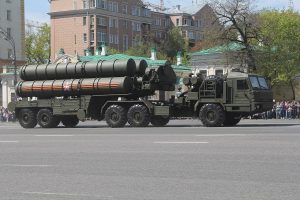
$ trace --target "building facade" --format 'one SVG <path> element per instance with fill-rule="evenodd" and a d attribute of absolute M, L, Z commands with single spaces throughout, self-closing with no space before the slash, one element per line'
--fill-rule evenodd
<path fill-rule="evenodd" d="M 14 40 L 15 46 L 17 66 L 23 64 L 25 59 L 25 35 L 24 4 L 24 0 L 0 0 L 0 27 L 2 31 L 6 33 L 8 37 L 10 37 Z M 13 81 L 14 79 L 14 72 L 13 74 L 14 67 L 12 66 L 13 56 L 13 46 L 5 39 L 3 35 L 0 35 L 0 77 L 1 81 L 0 88 L 0 106 L 6 107 L 11 100 L 14 93 Z"/>
<path fill-rule="evenodd" d="M 52 0 L 51 3 L 51 60 L 55 59 L 60 49 L 63 48 L 66 54 L 75 55 L 85 55 L 85 50 L 89 49 L 94 55 L 103 42 L 108 46 L 120 51 L 124 51 L 138 44 L 141 38 L 153 38 L 158 42 L 165 38 L 167 32 L 171 27 L 176 26 L 181 28 L 182 34 L 189 42 L 191 47 L 198 41 L 204 39 L 205 27 L 213 22 L 214 16 L 210 7 L 206 5 L 198 9 L 194 14 L 184 11 L 178 6 L 174 9 L 167 10 L 155 9 L 147 4 L 140 0 Z"/>
<path fill-rule="evenodd" d="M 191 67 L 194 74 L 200 73 L 204 76 L 219 75 L 223 75 L 229 72 L 234 69 L 238 69 L 246 72 L 248 67 L 245 61 L 245 57 L 244 46 L 240 44 L 236 43 L 228 43 L 230 44 L 215 47 L 190 54 L 191 56 Z"/>

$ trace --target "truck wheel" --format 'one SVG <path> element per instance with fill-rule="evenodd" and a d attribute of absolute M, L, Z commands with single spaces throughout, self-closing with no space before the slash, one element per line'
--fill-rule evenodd
<path fill-rule="evenodd" d="M 73 128 L 77 126 L 79 122 L 79 118 L 78 120 L 77 116 L 64 116 L 61 121 L 62 121 L 62 124 L 67 128 Z"/>
<path fill-rule="evenodd" d="M 162 127 L 168 124 L 170 119 L 169 117 L 157 116 L 153 116 L 151 119 L 151 124 L 155 127 Z"/>
<path fill-rule="evenodd" d="M 240 121 L 241 120 L 241 116 L 240 115 L 236 115 L 231 113 L 226 113 L 226 118 L 223 124 L 224 126 L 228 127 L 232 126 L 236 126 Z"/>
<path fill-rule="evenodd" d="M 106 122 L 110 127 L 115 128 L 120 127 L 124 127 L 127 122 L 126 111 L 122 106 L 116 105 L 112 105 L 108 107 L 105 113 L 105 118 Z"/>
<path fill-rule="evenodd" d="M 148 109 L 143 105 L 137 104 L 130 107 L 127 114 L 128 122 L 132 127 L 145 127 L 149 125 L 150 121 L 150 115 Z"/>
<path fill-rule="evenodd" d="M 33 110 L 29 109 L 21 109 L 18 114 L 18 118 L 20 125 L 24 128 L 33 128 L 37 125 L 37 121 L 36 114 Z"/>
<path fill-rule="evenodd" d="M 60 122 L 59 118 L 54 116 L 52 111 L 48 109 L 42 109 L 38 112 L 37 116 L 37 120 L 39 125 L 43 128 L 53 128 L 57 127 Z"/>
<path fill-rule="evenodd" d="M 224 121 L 225 121 L 225 113 L 223 109 L 220 105 L 214 104 L 205 104 L 200 110 L 199 117 L 202 122 L 204 126 L 209 127 L 218 127 L 222 126 Z"/>

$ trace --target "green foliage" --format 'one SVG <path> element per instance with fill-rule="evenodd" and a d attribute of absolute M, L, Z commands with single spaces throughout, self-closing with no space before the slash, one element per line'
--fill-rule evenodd
<path fill-rule="evenodd" d="M 45 63 L 46 60 L 49 59 L 50 55 L 50 27 L 49 25 L 45 23 L 39 28 L 37 32 L 30 33 L 26 33 L 25 40 L 25 51 L 26 59 L 27 63 L 31 64 L 36 63 Z"/>
<path fill-rule="evenodd" d="M 190 57 L 188 55 L 189 48 L 189 44 L 187 40 L 183 37 L 182 32 L 180 27 L 174 27 L 168 31 L 166 37 L 166 38 L 161 44 L 159 48 L 161 53 L 162 51 L 165 56 L 166 56 L 171 63 L 175 64 L 176 63 L 177 53 L 180 51 L 182 53 L 183 59 L 183 64 L 188 65 Z"/>
<path fill-rule="evenodd" d="M 292 10 L 285 10 L 281 11 L 275 10 L 269 11 L 263 11 L 260 15 L 261 26 L 262 46 L 262 51 L 258 55 L 259 59 L 259 71 L 266 76 L 271 80 L 272 85 L 279 83 L 286 83 L 291 84 L 293 78 L 296 74 L 300 72 L 300 47 L 299 49 L 300 41 L 300 14 Z"/>
<path fill-rule="evenodd" d="M 107 51 L 108 55 L 117 54 L 118 54 L 120 53 L 121 52 L 116 49 L 112 47 L 107 47 Z"/>

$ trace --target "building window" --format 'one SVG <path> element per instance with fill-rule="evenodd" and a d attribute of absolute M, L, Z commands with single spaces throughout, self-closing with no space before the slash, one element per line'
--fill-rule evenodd
<path fill-rule="evenodd" d="M 157 26 L 161 26 L 161 19 L 160 18 L 156 18 L 155 21 L 155 25 Z"/>
<path fill-rule="evenodd" d="M 115 12 L 118 12 L 118 3 L 117 2 L 113 2 L 112 7 L 113 5 L 113 10 L 111 11 Z"/>
<path fill-rule="evenodd" d="M 194 32 L 189 32 L 188 35 L 189 33 L 188 37 L 189 35 L 189 39 L 195 39 L 195 35 Z"/>
<path fill-rule="evenodd" d="M 177 18 L 176 21 L 176 26 L 179 26 L 179 18 Z"/>
<path fill-rule="evenodd" d="M 83 17 L 83 26 L 85 26 L 87 22 L 87 18 L 85 17 Z"/>
<path fill-rule="evenodd" d="M 97 17 L 97 25 L 104 26 L 106 26 L 106 19 L 103 17 Z"/>
<path fill-rule="evenodd" d="M 128 50 L 129 46 L 128 48 L 129 41 L 128 40 L 128 35 L 123 35 L 123 49 L 124 51 Z"/>
<path fill-rule="evenodd" d="M 74 37 L 74 43 L 77 44 L 77 38 L 75 34 Z"/>
<path fill-rule="evenodd" d="M 113 11 L 113 9 L 112 2 L 108 2 L 108 9 L 109 11 Z"/>
<path fill-rule="evenodd" d="M 155 32 L 156 39 L 157 38 L 162 38 L 162 33 L 160 32 Z"/>
<path fill-rule="evenodd" d="M 126 29 L 128 29 L 128 22 L 129 21 L 125 20 L 123 22 L 123 27 Z"/>
<path fill-rule="evenodd" d="M 11 21 L 11 10 L 7 10 L 7 21 Z"/>
<path fill-rule="evenodd" d="M 109 27 L 112 28 L 118 28 L 118 19 L 110 18 L 109 21 Z"/>
<path fill-rule="evenodd" d="M 97 42 L 100 43 L 98 42 L 105 43 L 106 41 L 106 33 L 104 32 L 97 32 Z"/>
<path fill-rule="evenodd" d="M 97 8 L 107 9 L 107 1 L 105 0 L 97 0 L 97 5 L 96 3 Z"/>
<path fill-rule="evenodd" d="M 114 42 L 115 44 L 119 44 L 119 37 L 117 33 L 114 37 Z"/>
<path fill-rule="evenodd" d="M 83 40 L 85 44 L 87 41 L 87 34 L 85 32 L 83 35 Z"/>
<path fill-rule="evenodd" d="M 122 6 L 122 12 L 123 14 L 127 14 L 128 12 L 128 5 L 124 4 Z"/>
<path fill-rule="evenodd" d="M 83 7 L 84 9 L 88 9 L 89 8 L 88 4 L 88 0 L 83 0 Z"/>
<path fill-rule="evenodd" d="M 93 29 L 90 33 L 90 42 L 94 42 L 94 31 Z"/>
<path fill-rule="evenodd" d="M 114 37 L 113 34 L 109 34 L 109 41 L 112 45 L 114 41 Z"/>
<path fill-rule="evenodd" d="M 132 23 L 133 29 L 133 31 L 137 31 L 137 32 L 141 31 L 141 27 L 140 23 L 134 22 Z"/>
<path fill-rule="evenodd" d="M 11 38 L 11 28 L 7 28 L 7 34 L 8 38 Z"/>
<path fill-rule="evenodd" d="M 187 19 L 184 19 L 184 24 L 182 25 L 189 25 L 187 23 Z"/>
<path fill-rule="evenodd" d="M 90 24 L 93 25 L 94 25 L 94 18 L 95 20 L 94 16 L 90 16 Z"/>
<path fill-rule="evenodd" d="M 151 13 L 149 9 L 145 8 L 143 8 L 143 16 L 148 17 L 152 16 L 151 15 Z"/>
<path fill-rule="evenodd" d="M 89 4 L 91 8 L 92 6 L 93 8 L 96 7 L 95 2 L 96 4 L 95 0 L 90 0 Z"/>
<path fill-rule="evenodd" d="M 134 6 L 133 6 L 132 7 L 132 15 L 136 16 L 140 16 L 140 10 L 141 12 L 140 7 Z"/>

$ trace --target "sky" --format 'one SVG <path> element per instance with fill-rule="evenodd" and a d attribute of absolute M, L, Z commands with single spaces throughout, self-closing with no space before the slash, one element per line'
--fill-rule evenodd
<path fill-rule="evenodd" d="M 48 22 L 50 21 L 49 16 L 48 14 L 50 5 L 47 0 L 25 0 L 25 17 L 28 21 L 29 20 L 41 22 Z M 253 0 L 256 2 L 257 6 L 258 9 L 269 8 L 274 8 L 279 9 L 288 8 L 289 3 L 288 5 L 289 0 Z M 165 1 L 165 6 L 171 8 L 176 5 L 182 4 L 183 0 L 163 0 Z M 193 2 L 199 2 L 197 3 L 205 2 L 205 0 L 184 0 L 185 7 L 188 6 L 193 6 Z M 300 11 L 300 0 L 293 0 L 294 8 L 299 11 Z M 146 0 L 149 2 L 155 4 L 159 4 L 160 0 Z"/>

